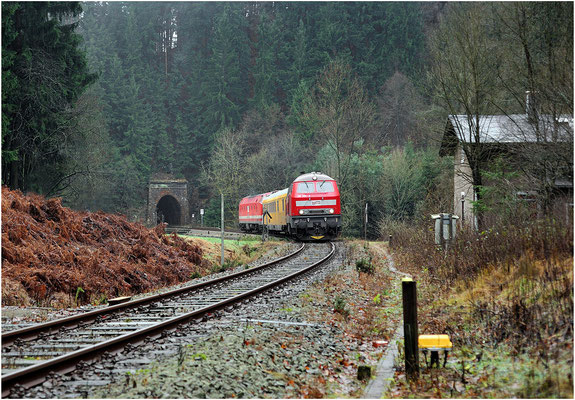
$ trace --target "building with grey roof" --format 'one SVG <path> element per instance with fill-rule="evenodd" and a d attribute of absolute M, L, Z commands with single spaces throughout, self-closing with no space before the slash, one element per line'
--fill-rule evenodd
<path fill-rule="evenodd" d="M 549 115 L 528 112 L 524 114 L 469 116 L 471 115 L 449 115 L 444 132 L 439 152 L 440 156 L 452 156 L 454 161 L 453 195 L 454 201 L 453 213 L 459 216 L 462 223 L 477 228 L 477 219 L 473 211 L 473 201 L 477 201 L 477 194 L 473 187 L 472 170 L 467 156 L 471 150 L 480 160 L 481 170 L 488 170 L 494 159 L 502 156 L 508 160 L 511 168 L 520 171 L 529 168 L 522 168 L 521 163 L 538 162 L 537 156 L 553 152 L 559 148 L 564 156 L 557 159 L 565 164 L 560 169 L 562 174 L 553 176 L 552 182 L 547 182 L 557 194 L 563 210 L 567 219 L 572 218 L 573 199 L 573 115 L 561 115 L 555 118 Z M 517 189 L 515 194 L 517 198 L 532 201 L 536 208 L 539 188 L 532 177 L 523 176 L 517 179 L 514 185 Z"/>

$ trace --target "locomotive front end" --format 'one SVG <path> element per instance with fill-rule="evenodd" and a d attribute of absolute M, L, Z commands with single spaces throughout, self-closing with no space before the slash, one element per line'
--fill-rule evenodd
<path fill-rule="evenodd" d="M 242 199 L 239 204 L 238 217 L 238 225 L 241 231 L 246 232 L 262 232 L 262 199 L 267 194 L 259 194 L 257 195 L 249 196 Z"/>
<path fill-rule="evenodd" d="M 319 173 L 312 173 L 299 176 L 290 186 L 288 192 L 288 230 L 290 234 L 300 239 L 329 240 L 338 236 L 341 231 L 341 209 L 340 196 L 336 181 L 327 175 Z"/>

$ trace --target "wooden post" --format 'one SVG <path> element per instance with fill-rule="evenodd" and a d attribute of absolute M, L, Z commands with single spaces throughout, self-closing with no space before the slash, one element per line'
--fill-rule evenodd
<path fill-rule="evenodd" d="M 462 209 L 461 216 L 462 214 L 461 220 L 462 220 L 461 224 L 462 228 L 465 222 L 465 201 L 464 194 L 462 191 L 462 196 L 461 203 Z"/>
<path fill-rule="evenodd" d="M 403 313 L 404 321 L 404 334 L 405 356 L 405 364 L 406 376 L 410 379 L 418 377 L 419 373 L 418 340 L 417 309 L 417 299 L 416 282 L 409 278 L 403 278 L 402 283 Z"/>
<path fill-rule="evenodd" d="M 368 203 L 366 203 L 365 210 L 364 228 L 364 241 L 366 241 L 367 226 L 368 222 Z"/>
<path fill-rule="evenodd" d="M 388 245 L 390 249 L 392 246 L 392 235 L 389 235 L 389 240 Z"/>
<path fill-rule="evenodd" d="M 221 266 L 225 265 L 224 264 L 224 196 L 222 192 L 221 197 Z"/>

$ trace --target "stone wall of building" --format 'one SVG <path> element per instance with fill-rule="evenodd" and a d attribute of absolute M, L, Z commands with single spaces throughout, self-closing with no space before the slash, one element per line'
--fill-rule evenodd
<path fill-rule="evenodd" d="M 453 213 L 460 218 L 459 223 L 469 227 L 475 226 L 475 216 L 472 203 L 475 199 L 475 195 L 472 183 L 472 172 L 462 147 L 458 144 L 454 157 L 454 208 Z"/>

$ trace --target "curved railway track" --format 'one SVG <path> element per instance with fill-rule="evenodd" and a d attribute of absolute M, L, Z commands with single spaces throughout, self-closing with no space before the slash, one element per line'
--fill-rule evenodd
<path fill-rule="evenodd" d="M 40 383 L 51 373 L 65 373 L 73 370 L 78 363 L 96 360 L 106 352 L 118 351 L 130 344 L 136 344 L 160 336 L 184 323 L 201 322 L 220 310 L 233 308 L 267 290 L 281 285 L 312 270 L 330 259 L 336 249 L 332 242 L 312 245 L 303 245 L 293 253 L 264 265 L 168 292 L 50 322 L 8 332 L 2 334 L 2 397 L 9 396 L 13 387 L 30 387 Z"/>

